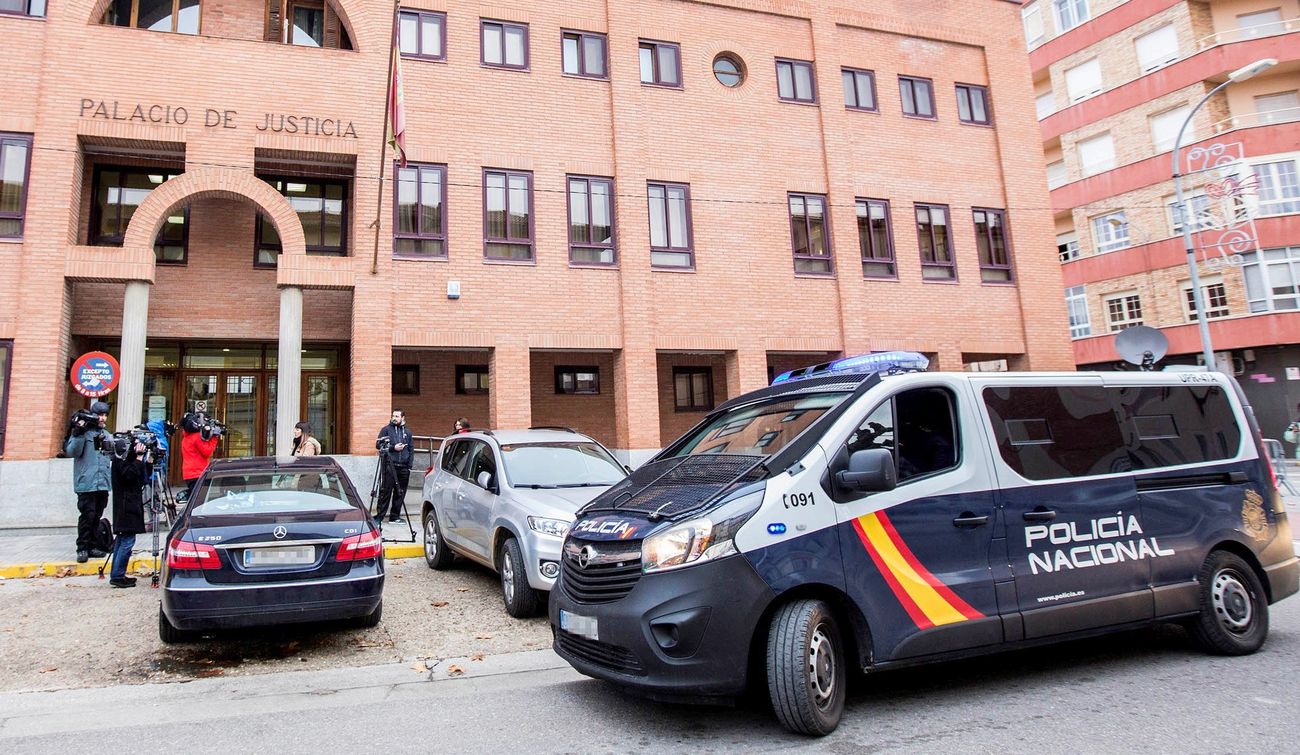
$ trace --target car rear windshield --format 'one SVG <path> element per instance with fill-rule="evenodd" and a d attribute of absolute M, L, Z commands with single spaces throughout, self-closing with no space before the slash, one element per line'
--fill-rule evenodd
<path fill-rule="evenodd" d="M 751 404 L 742 405 L 716 416 L 704 426 L 692 432 L 674 456 L 683 456 L 701 454 L 731 454 L 766 456 L 780 451 L 814 422 L 848 396 L 847 392 L 830 392 L 807 395 L 779 397 Z"/>
<path fill-rule="evenodd" d="M 353 508 L 339 475 L 333 471 L 223 474 L 210 477 L 195 492 L 196 507 L 191 502 L 193 516 L 214 516 L 232 514 L 341 511 Z"/>
<path fill-rule="evenodd" d="M 546 488 L 567 487 L 610 486 L 625 478 L 625 469 L 598 444 L 578 442 L 511 444 L 501 446 L 507 477 L 515 487 L 539 487 Z"/>

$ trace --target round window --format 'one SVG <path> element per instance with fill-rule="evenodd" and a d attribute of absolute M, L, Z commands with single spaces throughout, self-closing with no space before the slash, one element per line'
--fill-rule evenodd
<path fill-rule="evenodd" d="M 713 72 L 719 83 L 728 88 L 736 88 L 745 82 L 745 69 L 743 63 L 736 57 L 729 53 L 722 53 L 716 57 L 713 63 Z"/>

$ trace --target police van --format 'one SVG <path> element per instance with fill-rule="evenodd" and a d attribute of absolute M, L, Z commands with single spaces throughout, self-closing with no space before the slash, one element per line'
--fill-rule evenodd
<path fill-rule="evenodd" d="M 1297 591 L 1300 574 L 1289 525 L 1250 407 L 1231 378 L 1218 373 L 926 373 L 923 355 L 895 352 L 854 357 L 782 375 L 771 386 L 728 401 L 624 480 L 581 509 L 564 542 L 561 575 L 549 603 L 555 650 L 579 671 L 660 699 L 722 701 L 765 683 L 777 718 L 794 732 L 824 736 L 839 724 L 851 670 L 869 671 L 1019 647 L 1167 621 L 1181 622 L 1204 650 L 1225 655 L 1251 654 L 1266 641 L 1269 605 Z"/>

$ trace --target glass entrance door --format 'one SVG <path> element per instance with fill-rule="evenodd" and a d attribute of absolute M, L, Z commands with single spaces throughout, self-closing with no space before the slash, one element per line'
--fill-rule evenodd
<path fill-rule="evenodd" d="M 336 453 L 336 429 L 337 377 L 328 375 L 305 376 L 304 383 L 304 392 L 306 408 L 305 416 L 321 446 L 323 454 Z"/>
<path fill-rule="evenodd" d="M 184 412 L 196 411 L 202 405 L 207 414 L 225 423 L 228 431 L 226 436 L 218 446 L 216 457 L 234 458 L 252 456 L 259 454 L 257 429 L 258 417 L 258 394 L 259 374 L 220 372 L 205 374 L 187 374 L 184 380 L 185 389 Z"/>

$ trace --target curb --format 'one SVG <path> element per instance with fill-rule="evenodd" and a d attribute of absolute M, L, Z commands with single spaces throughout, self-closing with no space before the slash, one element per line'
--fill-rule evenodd
<path fill-rule="evenodd" d="M 98 574 L 100 565 L 104 563 L 104 559 L 93 559 L 85 563 L 78 563 L 74 561 L 62 561 L 0 565 L 0 579 L 21 579 L 48 576 L 66 577 L 75 576 L 94 576 Z M 384 549 L 385 559 L 401 559 L 423 557 L 423 547 L 418 543 L 385 543 Z M 146 576 L 153 574 L 153 558 L 149 556 L 136 556 L 131 559 L 128 565 L 127 573 Z M 109 573 L 106 567 L 105 574 Z"/>

